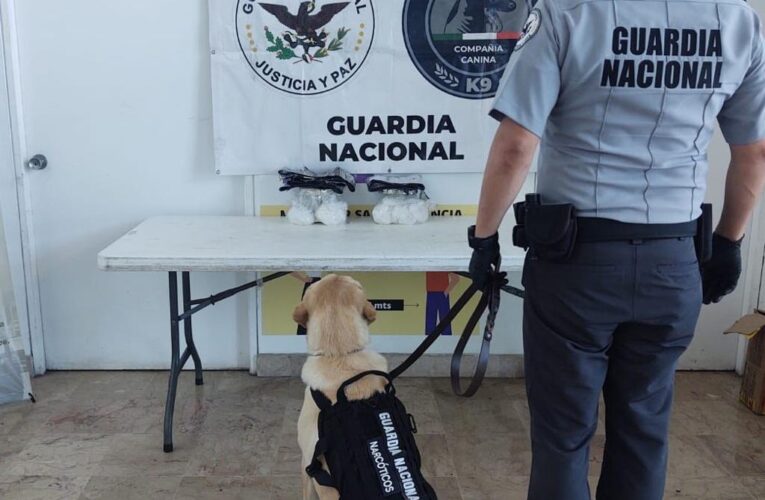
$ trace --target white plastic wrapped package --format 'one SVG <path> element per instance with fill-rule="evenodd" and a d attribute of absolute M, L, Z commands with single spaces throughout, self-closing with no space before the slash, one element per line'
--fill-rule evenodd
<path fill-rule="evenodd" d="M 295 189 L 293 192 L 293 199 L 290 208 L 287 213 L 287 217 L 290 223 L 298 225 L 311 225 L 315 223 L 315 212 L 321 201 L 321 194 L 320 190 L 312 189 Z"/>
<path fill-rule="evenodd" d="M 372 214 L 374 222 L 381 224 L 400 224 L 409 225 L 423 223 L 428 220 L 432 205 L 430 201 L 413 196 L 404 194 L 386 194 L 373 209 Z"/>
<path fill-rule="evenodd" d="M 297 170 L 283 169 L 279 171 L 283 184 L 279 191 L 292 190 L 294 194 L 292 203 L 287 215 L 289 222 L 299 225 L 309 225 L 319 222 L 326 225 L 337 225 L 344 224 L 347 220 L 348 204 L 340 198 L 345 189 L 355 191 L 355 180 L 350 174 L 339 167 L 324 173 L 317 173 L 305 167 Z"/>
<path fill-rule="evenodd" d="M 424 187 L 419 176 L 374 176 L 368 180 L 367 184 L 369 192 L 382 192 L 383 196 L 373 209 L 372 216 L 375 223 L 382 224 L 391 224 L 412 225 L 426 222 L 433 206 L 424 191 Z"/>
<path fill-rule="evenodd" d="M 318 222 L 328 225 L 338 225 L 346 223 L 348 206 L 346 202 L 341 199 L 339 195 L 330 190 L 308 189 L 298 188 L 293 190 L 294 196 L 291 206 L 287 213 L 287 217 L 290 223 L 300 225 L 311 225 Z"/>
<path fill-rule="evenodd" d="M 339 195 L 331 191 L 326 191 L 322 193 L 321 203 L 315 211 L 316 220 L 321 223 L 327 225 L 336 225 L 345 224 L 347 220 L 348 206 L 347 202 L 343 201 Z"/>

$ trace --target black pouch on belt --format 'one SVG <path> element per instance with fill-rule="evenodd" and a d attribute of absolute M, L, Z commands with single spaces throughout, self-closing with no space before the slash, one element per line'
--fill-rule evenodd
<path fill-rule="evenodd" d="M 525 231 L 529 246 L 540 259 L 552 261 L 567 261 L 571 256 L 575 247 L 577 231 L 577 225 L 576 210 L 572 204 L 551 204 L 549 205 L 527 205 L 525 217 L 526 221 Z"/>
<path fill-rule="evenodd" d="M 698 227 L 695 239 L 695 245 L 697 256 L 699 263 L 707 262 L 712 256 L 713 222 L 713 212 L 711 204 L 706 203 L 701 205 L 702 214 L 697 221 Z"/>
<path fill-rule="evenodd" d="M 577 233 L 577 225 L 576 210 L 572 204 L 541 204 L 539 194 L 531 194 L 526 196 L 526 201 L 515 204 L 514 209 L 517 223 L 513 235 L 514 245 L 526 248 L 531 248 L 535 255 L 544 260 L 557 261 L 564 261 L 569 259 L 574 250 Z"/>
<path fill-rule="evenodd" d="M 526 216 L 527 206 L 536 205 L 541 205 L 541 196 L 537 193 L 530 193 L 525 196 L 525 201 L 515 203 L 513 206 L 514 213 L 516 221 L 516 225 L 513 229 L 512 237 L 514 246 L 516 246 L 527 250 L 530 246 L 526 233 Z"/>

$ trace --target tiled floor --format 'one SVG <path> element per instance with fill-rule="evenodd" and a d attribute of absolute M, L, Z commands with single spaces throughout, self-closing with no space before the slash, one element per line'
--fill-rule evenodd
<path fill-rule="evenodd" d="M 176 416 L 176 451 L 170 455 L 161 452 L 161 427 L 166 375 L 158 372 L 59 372 L 34 380 L 39 402 L 0 407 L 0 496 L 3 500 L 92 499 L 126 500 L 183 499 L 299 499 L 299 457 L 295 429 L 303 388 L 298 379 L 261 379 L 242 372 L 207 372 L 204 387 L 195 388 L 191 374 L 182 376 Z M 489 500 L 524 499 L 530 460 L 527 407 L 521 380 L 489 380 L 473 400 L 458 399 L 451 394 L 447 380 L 405 379 L 398 383 L 400 396 L 418 421 L 425 471 L 442 499 Z M 757 417 L 736 403 L 739 379 L 728 373 L 680 373 L 673 424 L 671 463 L 666 499 L 765 499 L 765 417 Z M 597 475 L 604 438 L 600 430 L 594 441 L 591 473 Z"/>

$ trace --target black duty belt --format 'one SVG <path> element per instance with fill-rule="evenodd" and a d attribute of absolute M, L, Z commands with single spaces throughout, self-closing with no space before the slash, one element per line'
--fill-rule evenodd
<path fill-rule="evenodd" d="M 598 242 L 611 241 L 665 239 L 696 236 L 699 223 L 695 220 L 689 222 L 666 224 L 646 224 L 626 223 L 610 219 L 587 217 L 578 217 L 577 222 L 577 242 Z"/>

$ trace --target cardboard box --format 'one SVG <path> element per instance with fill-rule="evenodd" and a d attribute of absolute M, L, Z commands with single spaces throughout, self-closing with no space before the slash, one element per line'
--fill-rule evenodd
<path fill-rule="evenodd" d="M 725 331 L 726 334 L 734 333 L 745 336 L 749 339 L 747 350 L 745 367 L 739 399 L 744 405 L 755 413 L 761 415 L 765 415 L 765 312 L 757 310 L 752 314 L 747 315 L 741 318 Z"/>

